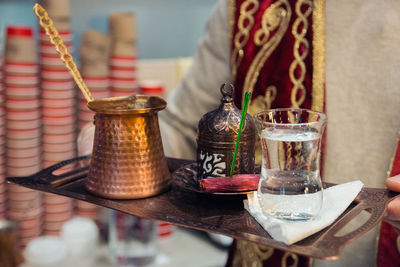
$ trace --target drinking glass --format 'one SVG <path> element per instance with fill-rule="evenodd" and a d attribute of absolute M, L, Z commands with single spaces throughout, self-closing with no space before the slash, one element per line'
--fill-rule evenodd
<path fill-rule="evenodd" d="M 158 252 L 157 245 L 157 225 L 155 221 L 144 219 L 117 211 L 114 210 L 110 211 L 109 232 L 109 247 L 110 259 L 114 266 L 124 267 L 127 266 L 143 266 L 148 265 L 154 262 Z"/>
<path fill-rule="evenodd" d="M 323 189 L 320 174 L 320 161 L 321 141 L 326 122 L 326 115 L 322 113 L 304 109 L 287 109 L 282 108 L 262 111 L 254 115 L 257 130 L 260 138 L 262 155 L 261 176 L 257 193 L 258 199 L 263 212 L 267 215 L 286 220 L 309 220 L 315 218 L 321 209 L 323 198 Z"/>

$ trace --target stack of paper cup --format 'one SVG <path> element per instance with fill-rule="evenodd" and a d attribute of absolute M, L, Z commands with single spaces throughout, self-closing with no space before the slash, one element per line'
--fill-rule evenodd
<path fill-rule="evenodd" d="M 5 112 L 4 105 L 3 82 L 3 59 L 0 53 L 0 220 L 5 218 L 6 202 L 6 195 L 5 172 L 5 156 L 4 158 L 5 150 Z"/>
<path fill-rule="evenodd" d="M 163 222 L 159 222 L 158 225 L 158 233 L 157 231 L 158 238 L 163 239 L 169 237 L 171 237 L 175 229 L 175 226 L 169 223 Z"/>
<path fill-rule="evenodd" d="M 47 167 L 64 160 L 72 158 L 76 156 L 76 147 L 75 143 L 76 131 L 76 89 L 75 84 L 60 57 L 43 29 L 40 29 L 40 52 L 41 74 L 42 121 L 43 127 L 42 141 L 43 159 L 43 167 Z M 45 194 L 43 199 L 44 215 L 44 234 L 49 235 L 57 235 L 59 232 L 63 223 L 72 217 L 73 209 L 73 204 L 71 199 L 50 194 Z M 43 0 L 41 3 L 52 19 L 69 52 L 72 53 L 72 34 L 70 30 L 70 12 L 68 0 Z"/>
<path fill-rule="evenodd" d="M 51 235 L 55 236 L 59 235 L 61 229 L 63 224 L 70 219 L 73 215 L 73 203 L 71 199 L 64 197 L 48 193 L 45 193 L 43 197 L 44 207 L 44 235 Z"/>
<path fill-rule="evenodd" d="M 41 161 L 40 138 L 41 131 L 40 108 L 38 81 L 38 71 L 36 53 L 36 48 L 31 27 L 19 26 L 8 26 L 6 36 L 5 58 L 4 69 L 4 86 L 6 117 L 6 162 L 7 176 L 23 176 L 30 175 L 37 172 L 41 169 Z M 8 207 L 7 214 L 10 219 L 17 222 L 19 226 L 18 235 L 21 246 L 25 246 L 30 240 L 40 235 L 41 231 L 41 193 L 13 184 L 8 184 Z"/>
<path fill-rule="evenodd" d="M 110 97 L 109 84 L 109 67 L 108 63 L 109 59 L 109 39 L 107 35 L 93 30 L 88 30 L 84 32 L 80 49 L 80 68 L 84 81 L 95 99 L 100 99 Z M 87 106 L 87 101 L 81 93 L 78 94 L 79 104 L 79 111 L 78 115 L 79 121 L 79 127 L 80 129 L 86 124 L 93 121 L 94 112 L 90 111 Z"/>
<path fill-rule="evenodd" d="M 164 85 L 162 81 L 158 80 L 141 80 L 139 84 L 140 84 L 140 93 L 144 95 L 146 95 L 164 97 Z"/>
<path fill-rule="evenodd" d="M 138 93 L 137 71 L 136 60 L 137 56 L 136 49 L 136 34 L 135 15 L 132 13 L 116 13 L 109 16 L 109 30 L 111 38 L 111 52 L 110 64 L 111 94 L 114 96 L 125 96 Z"/>
<path fill-rule="evenodd" d="M 75 107 L 76 99 L 76 88 L 71 76 L 56 51 L 54 46 L 50 42 L 43 29 L 40 29 L 40 51 L 41 73 L 41 84 L 43 135 L 43 160 L 44 168 L 63 160 L 75 157 L 76 153 L 75 139 L 76 123 L 76 111 Z M 72 34 L 70 30 L 69 19 L 69 0 L 48 0 L 42 2 L 44 7 L 48 12 L 68 49 L 71 53 L 72 41 Z"/>

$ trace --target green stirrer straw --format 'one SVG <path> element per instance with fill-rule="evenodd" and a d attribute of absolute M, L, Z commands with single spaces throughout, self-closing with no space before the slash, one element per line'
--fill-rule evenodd
<path fill-rule="evenodd" d="M 242 110 L 240 122 L 238 132 L 237 138 L 235 146 L 234 153 L 231 166 L 230 173 L 230 177 L 234 176 L 233 175 L 234 167 L 236 159 L 238 147 L 239 146 L 242 129 L 246 114 L 247 114 L 247 109 L 251 95 L 251 91 L 250 93 L 249 91 L 245 93 L 244 101 Z"/>

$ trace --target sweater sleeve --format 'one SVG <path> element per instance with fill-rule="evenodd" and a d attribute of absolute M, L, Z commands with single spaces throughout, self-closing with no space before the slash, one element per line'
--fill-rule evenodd
<path fill-rule="evenodd" d="M 196 152 L 196 140 L 198 123 L 201 117 L 206 113 L 216 108 L 219 104 L 221 97 L 219 89 L 221 84 L 230 82 L 231 78 L 229 64 L 229 33 L 227 9 L 227 0 L 219 0 L 207 22 L 204 34 L 198 46 L 194 56 L 192 65 L 187 72 L 178 86 L 167 96 L 167 108 L 159 113 L 161 135 L 162 135 L 164 151 L 167 156 L 172 157 L 190 159 L 194 159 Z"/>

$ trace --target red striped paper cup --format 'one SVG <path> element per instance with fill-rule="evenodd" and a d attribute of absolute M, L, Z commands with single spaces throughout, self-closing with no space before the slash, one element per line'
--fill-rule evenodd
<path fill-rule="evenodd" d="M 62 196 L 50 193 L 44 193 L 43 196 L 43 203 L 50 204 L 60 204 L 65 203 L 71 200 L 69 198 Z"/>
<path fill-rule="evenodd" d="M 18 198 L 18 193 L 16 197 L 19 199 L 12 199 L 9 201 L 8 202 L 8 208 L 11 210 L 24 210 L 41 207 L 42 202 L 41 197 L 35 197 L 31 199 L 27 200 L 23 200 Z"/>
<path fill-rule="evenodd" d="M 74 150 L 76 148 L 76 144 L 73 142 L 70 142 L 66 143 L 58 143 L 54 144 L 48 143 L 43 143 L 42 146 L 44 152 L 50 152 L 55 153 L 62 152 L 66 151 L 66 152 Z"/>
<path fill-rule="evenodd" d="M 176 227 L 168 223 L 163 222 L 159 222 L 158 225 L 158 237 L 163 238 L 165 238 L 171 236 L 173 233 L 175 228 Z"/>
<path fill-rule="evenodd" d="M 35 63 L 28 63 L 12 62 L 8 61 L 7 63 L 6 61 L 3 67 L 5 73 L 8 74 L 12 73 L 25 74 L 32 74 L 36 75 L 38 72 L 38 65 Z"/>
<path fill-rule="evenodd" d="M 40 100 L 38 99 L 25 99 L 11 98 L 7 97 L 7 102 L 6 100 L 5 105 L 7 109 L 20 110 L 32 110 L 39 109 L 40 107 Z"/>
<path fill-rule="evenodd" d="M 137 61 L 136 57 L 126 57 L 116 56 L 112 56 L 110 60 L 110 66 L 113 67 L 117 67 L 121 68 L 125 67 L 129 68 L 133 68 L 137 66 Z"/>
<path fill-rule="evenodd" d="M 75 99 L 71 98 L 59 99 L 49 99 L 45 98 L 47 99 L 42 99 L 42 105 L 43 107 L 54 108 L 59 108 L 74 107 L 75 105 Z"/>
<path fill-rule="evenodd" d="M 41 41 L 39 45 L 39 47 L 41 58 L 42 56 L 51 55 L 58 55 L 58 53 L 55 48 L 54 45 L 47 41 Z M 64 44 L 69 52 L 72 54 L 74 51 L 73 52 L 73 47 L 71 42 L 64 42 Z"/>
<path fill-rule="evenodd" d="M 75 136 L 76 138 L 75 132 L 69 132 L 71 133 L 59 134 L 50 134 L 44 133 L 42 139 L 43 143 L 48 144 L 70 143 L 76 142 L 75 141 Z"/>
<path fill-rule="evenodd" d="M 39 146 L 30 148 L 15 149 L 11 149 L 7 150 L 7 156 L 14 158 L 19 158 L 32 157 L 34 156 L 39 157 L 41 152 L 41 150 Z"/>
<path fill-rule="evenodd" d="M 42 80 L 42 81 L 41 85 L 42 89 L 55 90 L 74 90 L 74 86 L 75 86 L 74 82 L 71 80 L 49 80 L 45 79 L 47 80 Z"/>
<path fill-rule="evenodd" d="M 31 209 L 19 211 L 20 210 L 8 210 L 7 213 L 10 219 L 17 221 L 34 218 L 36 216 L 37 216 L 42 213 L 42 208 L 40 207 L 38 208 Z"/>
<path fill-rule="evenodd" d="M 4 94 L 5 94 L 7 98 L 13 98 L 18 99 L 23 98 L 27 99 L 28 98 L 35 98 L 39 97 L 39 87 L 37 86 L 17 86 L 13 87 L 11 86 L 7 86 L 6 88 L 5 86 Z"/>
<path fill-rule="evenodd" d="M 113 90 L 116 88 L 118 88 L 120 90 L 125 90 L 123 89 L 132 90 L 136 90 L 140 87 L 139 86 L 137 79 L 133 78 L 119 79 L 121 78 L 111 78 L 111 90 Z"/>
<path fill-rule="evenodd" d="M 44 116 L 43 115 L 42 120 L 43 125 L 70 125 L 74 123 L 75 121 L 75 117 L 73 116 Z"/>
<path fill-rule="evenodd" d="M 26 176 L 34 174 L 40 171 L 41 169 L 41 165 L 33 165 L 35 166 L 23 167 L 12 167 L 8 166 L 7 168 L 7 172 L 8 176 L 13 176 L 17 177 L 18 176 Z"/>
<path fill-rule="evenodd" d="M 40 137 L 31 138 L 27 139 L 14 139 L 14 136 L 10 137 L 9 135 L 7 136 L 6 147 L 8 149 L 24 149 L 29 148 L 36 147 L 40 146 L 41 142 L 40 141 Z"/>
<path fill-rule="evenodd" d="M 72 42 L 73 38 L 73 35 L 71 31 L 60 31 L 58 32 L 62 39 L 63 39 L 64 43 L 68 42 Z M 49 38 L 46 34 L 45 30 L 41 29 L 40 28 L 39 36 L 40 40 L 49 42 Z"/>
<path fill-rule="evenodd" d="M 137 68 L 135 67 L 126 68 L 122 68 L 114 66 L 115 67 L 111 67 L 110 72 L 110 77 L 115 78 L 136 78 L 137 76 Z"/>
<path fill-rule="evenodd" d="M 41 75 L 43 79 L 48 80 L 67 80 L 71 79 L 71 75 L 68 70 L 64 69 L 54 69 L 42 67 L 41 70 Z"/>
<path fill-rule="evenodd" d="M 17 110 L 8 110 L 7 113 L 7 119 L 10 120 L 32 120 L 39 119 L 41 115 L 39 110 L 38 109 L 36 110 L 23 111 Z"/>
<path fill-rule="evenodd" d="M 74 106 L 64 107 L 49 107 L 43 106 L 42 108 L 42 112 L 43 116 L 74 116 L 75 112 L 75 110 Z"/>
<path fill-rule="evenodd" d="M 164 90 L 164 85 L 162 81 L 156 80 L 143 80 L 139 82 L 140 88 L 140 93 L 146 95 L 163 96 Z"/>
<path fill-rule="evenodd" d="M 54 162 L 55 161 L 61 161 L 73 158 L 76 156 L 76 151 L 74 150 L 70 150 L 72 151 L 54 152 L 46 152 L 46 150 L 43 154 L 43 164 L 45 164 L 47 160 L 48 161 Z"/>
<path fill-rule="evenodd" d="M 66 211 L 62 212 L 54 212 L 56 213 L 50 212 L 44 212 L 44 228 L 46 224 L 48 222 L 58 222 L 62 221 L 64 222 L 72 218 L 73 212 L 71 207 L 71 210 Z"/>
<path fill-rule="evenodd" d="M 92 88 L 108 88 L 110 83 L 110 82 L 108 77 L 94 77 L 84 76 L 83 79 L 86 85 L 92 90 Z"/>
<path fill-rule="evenodd" d="M 20 25 L 8 25 L 7 28 L 6 32 L 7 36 L 23 37 L 28 38 L 32 38 L 33 36 L 33 31 L 32 27 Z"/>
<path fill-rule="evenodd" d="M 24 74 L 22 75 L 10 74 L 6 74 L 4 78 L 4 82 L 6 86 L 12 85 L 19 86 L 28 86 L 37 85 L 39 82 L 38 76 L 36 75 L 28 75 Z"/>
<path fill-rule="evenodd" d="M 39 128 L 41 127 L 41 121 L 40 119 L 26 120 L 13 120 L 7 119 L 7 126 L 6 124 L 7 129 L 20 130 L 38 129 Z"/>
<path fill-rule="evenodd" d="M 46 213 L 55 213 L 71 211 L 73 208 L 72 201 L 69 201 L 69 202 L 57 204 L 50 204 L 44 203 L 44 209 Z"/>
<path fill-rule="evenodd" d="M 75 131 L 75 126 L 74 124 L 58 125 L 48 125 L 44 124 L 43 127 L 43 133 L 48 134 L 68 134 Z"/>
<path fill-rule="evenodd" d="M 17 158 L 13 158 L 9 156 L 8 155 L 6 162 L 7 168 L 8 166 L 15 167 L 26 167 L 39 165 L 41 164 L 41 160 L 40 157 L 35 156 L 33 157 Z"/>
<path fill-rule="evenodd" d="M 40 145 L 40 140 L 39 138 L 41 134 L 41 132 L 39 128 L 34 129 L 20 130 L 7 129 L 7 139 L 8 141 L 7 146 L 13 148 L 25 148 L 32 147 L 38 145 Z M 32 146 L 27 146 L 21 144 L 31 143 L 34 142 Z M 23 143 L 23 140 L 30 140 L 25 142 L 27 143 Z M 11 145 L 11 143 L 15 144 L 17 145 Z M 35 141 L 31 140 L 35 138 Z M 17 140 L 21 140 L 21 142 L 19 141 Z"/>

